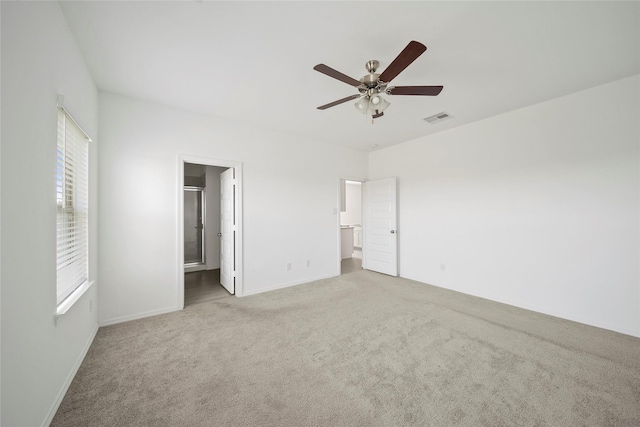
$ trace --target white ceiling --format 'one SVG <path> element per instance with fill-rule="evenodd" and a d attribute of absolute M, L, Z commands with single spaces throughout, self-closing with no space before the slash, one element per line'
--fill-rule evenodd
<path fill-rule="evenodd" d="M 224 118 L 242 125 L 256 125 L 315 140 L 369 151 L 373 143 L 381 148 L 639 73 L 640 69 L 640 2 L 481 2 L 315 2 L 107 1 L 61 2 L 62 8 L 99 89 Z M 412 39 L 424 43 L 429 49 L 393 81 L 394 85 L 444 85 L 444 89 L 438 97 L 392 96 L 384 117 L 371 124 L 349 102 L 320 112 L 316 107 L 356 93 L 353 87 L 312 70 L 320 62 L 357 79 L 366 74 L 365 61 L 378 59 L 381 72 Z M 443 110 L 454 117 L 433 125 L 420 120 Z"/>

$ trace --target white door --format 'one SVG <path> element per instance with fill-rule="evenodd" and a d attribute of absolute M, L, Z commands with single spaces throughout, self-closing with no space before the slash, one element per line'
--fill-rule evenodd
<path fill-rule="evenodd" d="M 220 237 L 221 243 L 220 252 L 221 256 L 220 265 L 220 280 L 223 287 L 233 295 L 235 292 L 235 233 L 236 229 L 234 213 L 235 189 L 234 168 L 229 168 L 220 174 L 221 190 L 221 214 L 220 212 L 221 232 Z"/>
<path fill-rule="evenodd" d="M 396 213 L 396 177 L 364 182 L 364 207 L 363 211 L 364 221 L 363 268 L 374 271 L 394 276 L 398 276 L 397 265 L 397 233 L 396 226 L 397 222 Z"/>

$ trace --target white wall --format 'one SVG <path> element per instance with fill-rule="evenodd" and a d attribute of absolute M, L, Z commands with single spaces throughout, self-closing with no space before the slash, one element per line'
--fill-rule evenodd
<path fill-rule="evenodd" d="M 57 2 L 1 2 L 2 132 L 1 196 L 2 200 L 1 299 L 1 365 L 2 426 L 40 426 L 49 422 L 97 330 L 96 308 L 90 309 L 90 301 L 96 304 L 96 284 L 55 325 L 56 299 L 56 226 L 55 177 L 57 130 L 56 94 L 65 95 L 65 105 L 93 138 L 97 139 L 97 92 Z M 96 247 L 97 228 L 96 141 L 90 148 L 90 279 L 97 280 Z"/>
<path fill-rule="evenodd" d="M 350 181 L 346 181 L 345 189 L 346 197 L 346 210 L 340 213 L 340 225 L 351 225 L 362 224 L 362 201 L 361 182 Z"/>
<path fill-rule="evenodd" d="M 217 235 L 220 231 L 220 174 L 228 168 L 210 166 L 206 166 L 206 185 L 205 190 L 206 196 L 205 245 L 206 270 L 220 269 L 220 239 Z"/>
<path fill-rule="evenodd" d="M 229 123 L 207 116 L 186 112 L 107 93 L 100 93 L 100 278 L 100 320 L 104 324 L 176 309 L 177 260 L 177 163 L 179 154 L 243 162 L 244 292 L 249 294 L 339 274 L 337 217 L 338 193 L 337 183 L 340 176 L 366 176 L 367 157 L 365 153 L 316 143 L 296 137 Z M 286 271 L 287 262 L 292 262 L 292 270 Z M 136 187 L 129 185 L 135 175 Z M 311 267 L 304 265 L 307 259 L 311 259 Z M 137 203 L 141 197 L 146 203 Z"/>
<path fill-rule="evenodd" d="M 400 273 L 404 277 L 640 337 L 639 122 L 639 77 L 635 76 L 375 152 L 370 154 L 370 179 L 399 176 L 399 229 Z"/>

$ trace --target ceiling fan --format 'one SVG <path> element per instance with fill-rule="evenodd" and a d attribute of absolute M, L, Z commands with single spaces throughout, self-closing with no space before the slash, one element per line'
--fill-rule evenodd
<path fill-rule="evenodd" d="M 355 105 L 356 109 L 362 113 L 371 116 L 372 120 L 383 116 L 383 111 L 391 104 L 382 97 L 381 92 L 390 95 L 404 95 L 437 96 L 442 90 L 444 86 L 387 86 L 390 82 L 422 54 L 427 50 L 426 46 L 416 41 L 411 41 L 403 50 L 380 75 L 375 72 L 379 66 L 379 61 L 375 60 L 368 61 L 365 65 L 369 73 L 358 80 L 352 78 L 324 64 L 315 65 L 314 70 L 358 88 L 359 94 L 352 95 L 316 108 L 322 110 L 359 98 Z"/>

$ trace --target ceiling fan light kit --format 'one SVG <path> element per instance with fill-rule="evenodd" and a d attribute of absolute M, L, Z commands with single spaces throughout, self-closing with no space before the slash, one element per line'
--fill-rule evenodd
<path fill-rule="evenodd" d="M 315 70 L 357 88 L 359 93 L 321 106 L 316 108 L 322 110 L 356 99 L 355 107 L 359 112 L 372 117 L 372 124 L 374 119 L 381 117 L 384 110 L 391 104 L 380 94 L 398 95 L 437 96 L 442 90 L 444 86 L 395 86 L 387 87 L 390 82 L 422 54 L 426 51 L 427 47 L 416 41 L 411 41 L 404 49 L 380 75 L 375 72 L 379 66 L 379 61 L 375 60 L 368 61 L 365 66 L 369 74 L 365 75 L 359 80 L 354 79 L 324 64 L 319 64 L 314 67 Z"/>
<path fill-rule="evenodd" d="M 383 111 L 391 104 L 383 98 L 380 94 L 376 93 L 377 94 L 363 96 L 354 104 L 357 110 L 363 114 L 373 116 L 379 117 L 383 115 Z"/>

